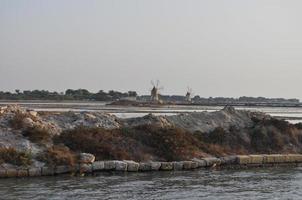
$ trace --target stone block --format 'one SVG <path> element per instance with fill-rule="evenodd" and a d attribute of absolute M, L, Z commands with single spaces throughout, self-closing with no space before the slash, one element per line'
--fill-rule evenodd
<path fill-rule="evenodd" d="M 105 169 L 105 166 L 104 161 L 94 161 L 96 162 L 92 163 L 92 170 L 98 172 L 96 171 L 101 171 Z"/>
<path fill-rule="evenodd" d="M 286 154 L 288 155 L 284 155 L 285 159 L 285 162 L 283 163 L 295 163 L 295 156 L 292 154 Z"/>
<path fill-rule="evenodd" d="M 191 161 L 183 161 L 183 168 L 184 170 L 188 170 L 193 169 L 191 167 L 193 162 Z"/>
<path fill-rule="evenodd" d="M 20 177 L 27 177 L 28 175 L 28 170 L 26 169 L 18 169 L 17 172 L 18 170 L 17 176 Z"/>
<path fill-rule="evenodd" d="M 173 163 L 171 162 L 161 162 L 161 165 L 160 170 L 167 171 L 173 170 Z"/>
<path fill-rule="evenodd" d="M 7 176 L 6 174 L 6 170 L 4 169 L 0 169 L 0 178 L 3 178 Z"/>
<path fill-rule="evenodd" d="M 266 164 L 270 164 L 275 163 L 275 155 L 264 155 L 264 163 Z"/>
<path fill-rule="evenodd" d="M 204 160 L 195 158 L 191 160 L 195 162 L 196 162 L 198 166 L 198 168 L 205 167 L 207 166 L 207 162 Z"/>
<path fill-rule="evenodd" d="M 18 175 L 18 171 L 16 169 L 10 168 L 12 169 L 7 169 L 6 172 L 6 177 L 17 177 Z"/>
<path fill-rule="evenodd" d="M 218 158 L 214 157 L 210 157 L 209 158 L 205 158 L 201 159 L 206 161 L 206 165 L 209 167 L 215 165 L 220 165 L 221 164 L 221 160 Z"/>
<path fill-rule="evenodd" d="M 29 168 L 28 170 L 30 178 L 31 177 L 41 176 L 41 168 Z"/>
<path fill-rule="evenodd" d="M 127 161 L 125 161 L 127 164 L 127 171 L 130 172 L 137 172 L 139 169 L 139 163 L 132 161 L 125 160 Z"/>
<path fill-rule="evenodd" d="M 287 162 L 292 163 L 298 163 L 302 162 L 302 155 L 300 154 L 288 154 L 287 157 Z"/>
<path fill-rule="evenodd" d="M 51 176 L 55 174 L 55 171 L 53 167 L 43 167 L 42 166 L 41 171 L 42 176 Z"/>
<path fill-rule="evenodd" d="M 34 117 L 37 117 L 38 113 L 35 111 L 29 111 L 29 114 Z"/>
<path fill-rule="evenodd" d="M 173 162 L 173 169 L 177 171 L 178 170 L 183 170 L 184 164 L 184 162 Z"/>
<path fill-rule="evenodd" d="M 245 165 L 250 163 L 250 156 L 246 155 L 238 155 L 237 158 L 237 164 L 241 165 Z"/>
<path fill-rule="evenodd" d="M 284 163 L 288 162 L 289 157 L 287 155 L 277 154 L 272 154 L 268 155 L 265 155 L 264 158 L 264 163 L 268 163 L 272 164 L 279 163 Z"/>
<path fill-rule="evenodd" d="M 94 162 L 95 160 L 95 156 L 93 154 L 87 153 L 81 153 L 80 156 L 80 163 L 90 164 Z"/>
<path fill-rule="evenodd" d="M 72 168 L 71 167 L 66 165 L 67 166 L 56 166 L 55 169 L 55 174 L 62 174 L 71 173 L 72 172 Z"/>
<path fill-rule="evenodd" d="M 127 171 L 127 163 L 122 161 L 115 161 L 115 170 L 118 171 Z"/>
<path fill-rule="evenodd" d="M 220 157 L 221 163 L 221 164 L 226 165 L 230 165 L 238 163 L 237 162 L 237 156 L 226 156 L 221 158 Z"/>
<path fill-rule="evenodd" d="M 279 154 L 275 154 L 274 156 L 273 154 L 274 159 L 274 163 L 285 163 L 289 161 L 288 159 L 290 158 L 286 155 Z"/>
<path fill-rule="evenodd" d="M 150 162 L 151 166 L 151 170 L 156 171 L 160 169 L 161 168 L 161 164 L 163 163 L 160 162 Z"/>
<path fill-rule="evenodd" d="M 249 165 L 250 164 L 263 164 L 264 158 L 264 156 L 262 155 L 249 155 L 250 159 Z"/>
<path fill-rule="evenodd" d="M 151 171 L 152 169 L 151 167 L 151 163 L 150 162 L 148 163 L 139 163 L 139 171 Z"/>
<path fill-rule="evenodd" d="M 194 161 L 193 162 L 192 160 L 191 169 L 195 169 L 199 168 L 199 166 L 198 162 Z"/>
<path fill-rule="evenodd" d="M 105 161 L 104 164 L 104 169 L 107 170 L 115 170 L 115 161 Z"/>
<path fill-rule="evenodd" d="M 90 164 L 80 164 L 79 167 L 79 172 L 82 173 L 92 173 L 92 165 Z"/>
<path fill-rule="evenodd" d="M 302 163 L 302 154 L 296 154 L 296 162 L 301 163 Z"/>

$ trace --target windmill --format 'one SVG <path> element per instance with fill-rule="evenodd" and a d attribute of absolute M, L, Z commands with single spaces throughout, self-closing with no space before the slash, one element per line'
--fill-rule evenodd
<path fill-rule="evenodd" d="M 192 94 L 193 96 L 192 88 L 188 87 L 187 88 L 187 92 L 185 96 L 185 100 L 188 102 L 191 102 L 192 100 Z"/>
<path fill-rule="evenodd" d="M 151 84 L 153 86 L 151 90 L 151 102 L 160 102 L 159 95 L 160 93 L 158 92 L 164 88 L 161 85 L 160 87 L 160 83 L 158 79 L 156 82 L 156 84 L 152 79 Z"/>

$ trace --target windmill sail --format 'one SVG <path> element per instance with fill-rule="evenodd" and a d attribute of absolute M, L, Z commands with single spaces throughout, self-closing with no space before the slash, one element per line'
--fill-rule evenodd
<path fill-rule="evenodd" d="M 156 82 L 156 84 L 152 79 L 151 83 L 153 87 L 151 90 L 151 102 L 156 102 L 158 103 L 160 101 L 159 96 L 159 91 L 163 89 L 164 88 L 160 86 L 160 83 L 158 79 Z"/>
<path fill-rule="evenodd" d="M 185 96 L 185 100 L 188 102 L 191 102 L 192 100 L 192 90 L 189 86 L 187 89 L 187 92 Z"/>

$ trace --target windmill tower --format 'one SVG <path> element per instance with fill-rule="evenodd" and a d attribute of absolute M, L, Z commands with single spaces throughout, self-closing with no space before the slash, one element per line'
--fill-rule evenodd
<path fill-rule="evenodd" d="M 152 86 L 151 93 L 151 102 L 158 102 L 156 103 L 160 102 L 159 95 L 159 91 L 163 89 L 164 88 L 159 86 L 160 84 L 159 80 L 155 81 L 157 82 L 155 84 L 153 80 L 152 79 L 151 83 L 153 87 Z"/>
<path fill-rule="evenodd" d="M 187 92 L 185 96 L 185 100 L 188 102 L 191 102 L 192 100 L 192 90 L 189 86 L 187 89 Z"/>

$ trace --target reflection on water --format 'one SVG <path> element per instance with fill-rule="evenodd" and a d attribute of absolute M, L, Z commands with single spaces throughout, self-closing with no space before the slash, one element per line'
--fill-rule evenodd
<path fill-rule="evenodd" d="M 241 170 L 237 171 L 231 170 L 223 170 L 219 171 L 207 170 L 172 172 L 131 173 L 103 173 L 96 176 L 78 177 L 71 177 L 67 176 L 61 177 L 43 177 L 19 179 L 4 179 L 0 180 L 0 194 L 3 199 L 104 199 L 301 199 L 302 193 L 302 168 L 278 168 L 274 169 L 263 169 Z"/>

